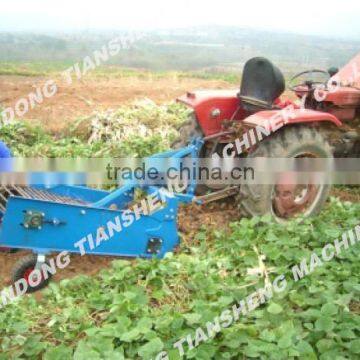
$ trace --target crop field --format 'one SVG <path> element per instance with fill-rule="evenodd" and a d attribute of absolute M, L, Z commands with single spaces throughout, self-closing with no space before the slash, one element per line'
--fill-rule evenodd
<path fill-rule="evenodd" d="M 99 67 L 89 76 L 84 77 L 81 81 L 75 81 L 70 86 L 61 81 L 60 72 L 65 70 L 69 64 L 61 63 L 51 65 L 34 63 L 25 64 L 11 63 L 0 63 L 0 99 L 2 107 L 13 106 L 19 98 L 26 96 L 37 87 L 41 87 L 49 79 L 53 79 L 60 85 L 56 96 L 49 98 L 40 106 L 35 107 L 28 112 L 25 120 L 29 120 L 33 124 L 38 124 L 55 133 L 68 129 L 70 123 L 80 118 L 87 117 L 95 111 L 111 109 L 115 110 L 122 105 L 132 102 L 137 99 L 149 98 L 158 104 L 171 101 L 190 89 L 199 88 L 231 88 L 236 87 L 240 80 L 239 76 L 229 84 L 227 75 L 211 76 L 204 71 L 196 74 L 181 72 L 154 72 L 120 68 L 116 66 Z"/>
<path fill-rule="evenodd" d="M 171 360 L 181 358 L 173 345 L 181 340 L 186 359 L 308 359 L 335 360 L 360 358 L 360 263 L 360 243 L 350 247 L 331 260 L 318 266 L 306 276 L 296 281 L 292 276 L 292 267 L 315 252 L 320 256 L 322 248 L 359 224 L 360 194 L 359 187 L 333 187 L 329 201 L 319 216 L 302 221 L 296 220 L 280 225 L 268 217 L 242 218 L 233 197 L 211 205 L 192 205 L 180 209 L 178 228 L 181 239 L 180 249 L 161 260 L 125 260 L 112 257 L 72 256 L 70 265 L 57 273 L 49 287 L 41 292 L 24 296 L 0 310 L 0 359 L 90 360 L 153 359 L 162 351 L 167 351 Z M 134 70 L 113 65 L 100 68 L 71 86 L 61 85 L 57 94 L 12 123 L 0 126 L 0 139 L 8 145 L 16 157 L 144 157 L 170 148 L 170 144 L 178 135 L 179 128 L 188 118 L 189 110 L 172 100 L 191 89 L 229 89 L 239 86 L 240 77 L 232 73 L 213 74 L 205 72 Z M 2 107 L 12 106 L 18 99 L 49 78 L 60 79 L 59 71 L 66 67 L 66 63 L 50 64 L 3 62 L 0 66 L 0 103 Z M 268 284 L 280 275 L 285 275 L 286 288 L 247 314 L 240 314 L 230 322 L 229 314 L 235 304 Z M 25 253 L 0 254 L 0 289 L 10 285 L 9 273 L 12 264 Z M 199 334 L 199 328 L 207 329 L 207 324 L 222 314 L 228 308 L 228 326 Z"/>

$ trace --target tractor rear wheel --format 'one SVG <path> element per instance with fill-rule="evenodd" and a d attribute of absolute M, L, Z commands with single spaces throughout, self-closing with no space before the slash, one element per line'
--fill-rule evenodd
<path fill-rule="evenodd" d="M 259 216 L 267 214 L 271 214 L 278 222 L 284 222 L 299 215 L 308 217 L 316 214 L 320 211 L 328 196 L 331 186 L 328 184 L 303 184 L 287 185 L 284 181 L 276 184 L 241 184 L 237 200 L 242 213 L 247 216 Z M 323 158 L 333 158 L 330 146 L 321 134 L 314 129 L 302 126 L 295 126 L 286 128 L 260 143 L 258 147 L 247 156 L 251 158 L 263 157 L 276 158 L 296 158 L 300 157 Z"/>

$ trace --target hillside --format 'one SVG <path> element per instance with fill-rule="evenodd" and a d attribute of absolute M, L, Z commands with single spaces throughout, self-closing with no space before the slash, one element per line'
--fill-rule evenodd
<path fill-rule="evenodd" d="M 316 36 L 299 35 L 290 33 L 271 32 L 233 27 L 218 26 L 181 29 L 154 30 L 141 33 L 142 39 L 136 42 L 135 47 L 123 51 L 117 56 L 111 59 L 110 63 L 131 67 L 155 70 L 197 70 L 207 68 L 230 71 L 239 69 L 248 58 L 259 55 L 267 57 L 282 66 L 285 71 L 311 67 L 326 68 L 330 66 L 341 66 L 358 51 L 360 41 L 327 38 Z M 127 36 L 127 33 L 117 31 L 97 32 L 83 31 L 75 33 L 51 33 L 47 34 L 33 33 L 0 33 L 0 62 L 22 62 L 45 61 L 70 62 L 78 60 L 87 55 L 92 51 L 98 49 L 108 41 L 118 36 Z"/>

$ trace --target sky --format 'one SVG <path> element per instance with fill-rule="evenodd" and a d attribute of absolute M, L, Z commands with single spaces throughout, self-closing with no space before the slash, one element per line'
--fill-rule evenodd
<path fill-rule="evenodd" d="M 175 0 L 103 0 L 99 1 L 83 0 L 0 0 L 0 31 L 59 31 L 90 30 L 143 29 L 184 27 L 209 25 L 213 24 L 243 27 L 250 27 L 263 30 L 289 32 L 356 39 L 360 40 L 360 0 L 354 0 L 255 0 L 251 1 L 245 0 Z"/>

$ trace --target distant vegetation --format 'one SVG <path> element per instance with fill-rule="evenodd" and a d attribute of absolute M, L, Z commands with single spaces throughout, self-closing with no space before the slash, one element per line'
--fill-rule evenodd
<path fill-rule="evenodd" d="M 110 59 L 108 65 L 121 65 L 125 67 L 161 71 L 191 71 L 209 73 L 236 73 L 248 58 L 259 55 L 268 57 L 282 68 L 285 73 L 308 68 L 326 68 L 330 66 L 341 66 L 359 51 L 360 41 L 353 41 L 283 33 L 275 33 L 230 27 L 214 27 L 210 28 L 196 27 L 198 28 L 150 31 L 130 49 L 121 51 L 120 54 Z M 0 62 L 7 63 L 7 67 L 2 67 L 1 74 L 12 73 L 12 63 L 36 63 L 30 70 L 25 68 L 23 73 L 17 68 L 19 75 L 29 75 L 53 70 L 60 67 L 64 68 L 90 54 L 95 50 L 99 49 L 111 39 L 126 34 L 119 32 L 83 32 L 69 34 L 55 33 L 51 34 L 13 33 L 0 33 Z"/>
<path fill-rule="evenodd" d="M 240 71 L 221 69 L 223 70 L 213 69 L 203 69 L 188 71 L 164 70 L 151 70 L 122 67 L 121 65 L 110 65 L 104 64 L 91 71 L 92 77 L 109 78 L 121 78 L 134 77 L 142 79 L 153 80 L 172 77 L 180 78 L 194 78 L 210 80 L 223 80 L 230 83 L 239 83 L 241 75 Z M 0 75 L 14 75 L 31 77 L 34 76 L 46 76 L 63 71 L 74 63 L 69 62 L 53 61 L 19 62 L 0 62 Z"/>

